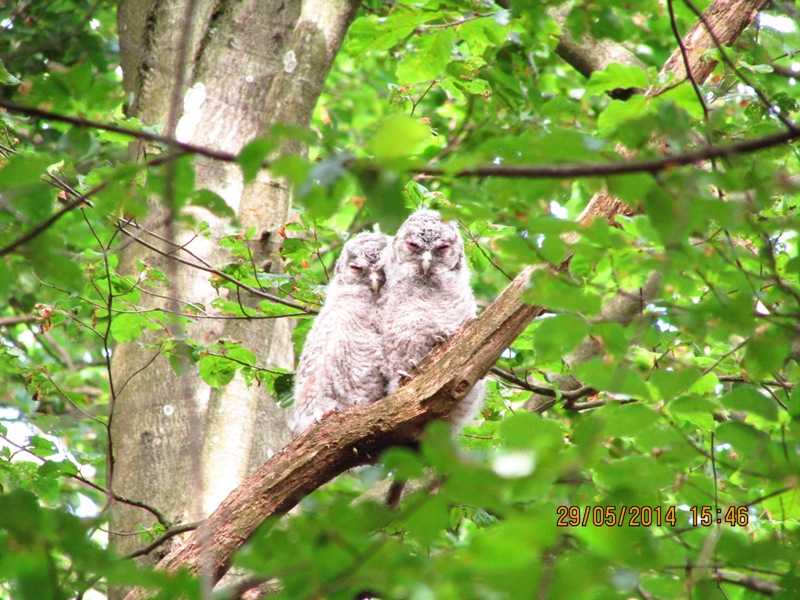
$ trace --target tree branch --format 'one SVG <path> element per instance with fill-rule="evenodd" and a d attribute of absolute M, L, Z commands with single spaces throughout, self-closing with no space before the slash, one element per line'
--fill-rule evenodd
<path fill-rule="evenodd" d="M 659 273 L 651 272 L 641 288 L 631 291 L 620 290 L 602 307 L 594 322 L 615 322 L 627 326 L 642 313 L 644 306 L 653 300 L 659 290 L 661 277 Z M 586 395 L 586 391 L 597 392 L 585 386 L 570 374 L 548 373 L 547 377 L 559 390 L 563 399 L 567 402 L 566 407 L 574 409 L 579 406 L 578 410 L 583 410 L 598 405 L 596 402 L 575 404 L 576 400 Z M 604 352 L 601 346 L 594 337 L 588 336 L 571 352 L 563 357 L 563 361 L 568 367 L 588 361 Z M 555 404 L 556 400 L 555 395 L 551 396 L 532 389 L 535 394 L 524 404 L 527 411 L 541 413 Z"/>
<path fill-rule="evenodd" d="M 604 70 L 609 64 L 614 63 L 639 66 L 645 68 L 645 64 L 641 61 L 630 51 L 622 45 L 607 39 L 595 39 L 588 35 L 582 36 L 581 40 L 574 40 L 569 34 L 566 28 L 566 20 L 572 10 L 583 10 L 581 6 L 571 7 L 567 6 L 552 9 L 548 11 L 562 29 L 554 52 L 571 66 L 588 79 L 593 72 Z"/>
<path fill-rule="evenodd" d="M 94 129 L 125 135 L 138 140 L 158 143 L 181 150 L 185 153 L 197 154 L 225 162 L 234 162 L 238 159 L 236 154 L 215 150 L 211 148 L 182 142 L 172 137 L 101 122 L 64 115 L 50 111 L 19 105 L 0 98 L 0 106 L 16 114 L 20 114 L 40 119 L 65 123 L 78 127 Z"/>
<path fill-rule="evenodd" d="M 707 51 L 720 48 L 724 45 L 730 45 L 738 39 L 760 9 L 766 4 L 766 0 L 714 0 L 683 38 L 689 61 L 689 67 L 697 82 L 705 81 L 712 73 L 718 61 L 708 57 Z M 677 80 L 685 80 L 687 74 L 681 49 L 676 47 L 660 71 L 661 77 L 673 76 Z M 657 95 L 661 90 L 651 88 L 648 95 Z"/>
<path fill-rule="evenodd" d="M 7 255 L 26 243 L 31 241 L 43 233 L 53 225 L 66 214 L 82 206 L 90 205 L 89 199 L 109 186 L 114 179 L 109 179 L 100 183 L 96 186 L 70 200 L 65 206 L 47 219 L 6 246 L 0 249 L 0 257 Z M 144 168 L 157 166 L 178 158 L 181 154 L 164 154 L 148 161 L 140 167 Z M 50 178 L 48 182 L 61 189 L 58 178 Z"/>
<path fill-rule="evenodd" d="M 134 558 L 146 555 L 167 542 L 167 541 L 176 536 L 194 530 L 200 525 L 201 521 L 196 521 L 175 526 L 168 529 L 160 536 L 148 545 L 140 549 L 126 555 L 126 558 Z"/>
<path fill-rule="evenodd" d="M 33 323 L 41 320 L 41 317 L 34 315 L 21 315 L 23 316 L 4 317 L 0 317 L 0 327 L 6 327 L 26 323 Z"/>
<path fill-rule="evenodd" d="M 394 394 L 372 405 L 355 407 L 327 418 L 298 437 L 246 479 L 195 532 L 186 543 L 159 563 L 160 568 L 170 571 L 182 567 L 198 572 L 203 561 L 212 567 L 208 575 L 217 582 L 227 569 L 231 556 L 266 518 L 287 512 L 308 494 L 339 474 L 353 467 L 373 461 L 389 447 L 411 443 L 431 420 L 444 418 L 488 370 L 503 351 L 543 309 L 523 303 L 522 294 L 534 268 L 525 269 L 479 317 L 469 323 L 440 351 L 423 361 L 420 374 Z M 140 591 L 133 591 L 127 598 L 131 600 L 144 597 Z"/>
<path fill-rule="evenodd" d="M 453 173 L 443 168 L 429 168 L 411 169 L 412 173 L 430 176 L 443 176 L 447 175 L 459 178 L 474 177 L 496 177 L 538 179 L 544 178 L 561 179 L 618 175 L 637 173 L 656 173 L 717 158 L 728 158 L 778 146 L 800 138 L 800 128 L 796 127 L 760 137 L 721 145 L 703 147 L 696 150 L 669 155 L 657 158 L 640 160 L 622 160 L 615 162 L 572 163 L 529 166 L 523 165 L 488 165 L 465 169 Z"/>

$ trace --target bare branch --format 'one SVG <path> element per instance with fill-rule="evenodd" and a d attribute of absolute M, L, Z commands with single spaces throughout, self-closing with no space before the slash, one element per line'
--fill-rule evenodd
<path fill-rule="evenodd" d="M 6 317 L 0 317 L 0 327 L 7 327 L 19 324 L 34 323 L 42 319 L 35 315 L 20 315 L 22 316 Z"/>
<path fill-rule="evenodd" d="M 607 39 L 597 40 L 587 35 L 578 40 L 574 40 L 569 34 L 565 26 L 570 10 L 582 10 L 581 6 L 571 7 L 567 6 L 552 9 L 548 11 L 562 29 L 555 51 L 561 58 L 588 79 L 593 72 L 602 70 L 612 63 L 627 65 L 646 66 L 630 51 L 622 45 Z"/>
<path fill-rule="evenodd" d="M 41 119 L 65 123 L 78 127 L 94 129 L 125 135 L 138 140 L 162 144 L 180 150 L 182 154 L 195 154 L 226 162 L 235 162 L 238 157 L 234 154 L 215 150 L 211 148 L 181 142 L 174 138 L 144 131 L 61 114 L 50 111 L 19 105 L 0 98 L 0 107 L 15 113 L 29 116 Z"/>
<path fill-rule="evenodd" d="M 316 314 L 317 311 L 285 299 L 252 287 L 227 274 L 220 270 L 197 262 L 192 262 L 182 258 L 170 252 L 166 252 L 154 245 L 143 240 L 141 236 L 135 235 L 126 228 L 130 227 L 139 227 L 132 221 L 120 221 L 117 226 L 124 233 L 133 239 L 138 243 L 163 256 L 177 262 L 212 274 L 258 297 L 264 298 L 278 304 L 281 304 L 293 308 L 308 314 Z"/>
<path fill-rule="evenodd" d="M 194 530 L 203 522 L 201 520 L 172 527 L 164 532 L 164 533 L 151 543 L 145 547 L 128 554 L 125 557 L 130 559 L 146 555 L 162 545 L 175 536 Z"/>
<path fill-rule="evenodd" d="M 650 159 L 607 162 L 542 165 L 531 166 L 521 165 L 490 165 L 464 169 L 453 173 L 441 168 L 427 168 L 411 169 L 412 173 L 430 176 L 450 176 L 458 178 L 475 177 L 494 177 L 536 179 L 569 179 L 583 177 L 594 177 L 642 173 L 654 174 L 679 167 L 714 159 L 735 157 L 782 145 L 800 138 L 800 128 L 794 127 L 793 129 L 774 133 L 757 138 L 713 146 L 706 146 L 696 150 Z"/>
<path fill-rule="evenodd" d="M 43 233 L 58 221 L 61 217 L 75 209 L 88 204 L 88 199 L 102 191 L 111 183 L 111 180 L 106 180 L 82 194 L 74 198 L 60 210 L 52 215 L 38 226 L 18 238 L 10 244 L 0 249 L 0 257 L 10 254 L 20 246 L 31 241 Z M 160 165 L 175 159 L 182 155 L 169 154 L 157 157 L 145 163 L 141 167 L 143 168 Z M 59 180 L 55 179 L 50 180 L 52 183 Z M 0 105 L 3 103 L 0 98 Z"/>

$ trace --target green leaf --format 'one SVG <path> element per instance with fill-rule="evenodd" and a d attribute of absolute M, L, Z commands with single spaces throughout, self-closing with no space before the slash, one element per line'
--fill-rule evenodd
<path fill-rule="evenodd" d="M 379 161 L 390 161 L 411 156 L 419 149 L 419 145 L 430 136 L 430 128 L 413 117 L 402 115 L 393 115 L 383 120 L 378 126 L 374 134 L 368 143 L 369 149 Z"/>
<path fill-rule="evenodd" d="M 29 156 L 20 154 L 4 158 L 0 166 L 0 191 L 5 191 L 22 188 L 26 186 L 42 184 L 41 179 L 52 161 L 47 155 L 33 155 Z M 46 211 L 52 210 L 51 204 Z"/>
<path fill-rule="evenodd" d="M 231 359 L 249 366 L 255 366 L 257 362 L 257 358 L 255 354 L 248 349 L 237 344 L 226 342 L 223 351 L 225 356 L 229 357 Z"/>
<path fill-rule="evenodd" d="M 752 379 L 757 380 L 769 377 L 784 364 L 790 353 L 791 349 L 790 341 L 785 332 L 775 328 L 771 328 L 763 332 L 758 332 L 747 344 L 744 361 L 747 372 Z"/>
<path fill-rule="evenodd" d="M 375 171 L 365 169 L 358 173 L 361 184 L 366 194 L 368 207 L 370 212 L 382 226 L 382 230 L 392 232 L 397 230 L 408 214 L 404 199 L 404 192 L 403 181 L 396 172 L 388 170 Z"/>
<path fill-rule="evenodd" d="M 611 194 L 619 198 L 632 206 L 639 205 L 648 192 L 656 183 L 655 179 L 649 174 L 643 173 L 615 176 L 607 178 L 608 189 Z"/>
<path fill-rule="evenodd" d="M 144 316 L 146 315 L 135 313 L 122 313 L 113 316 L 111 323 L 111 334 L 117 342 L 124 343 L 131 342 L 139 338 L 146 329 L 152 330 L 159 329 L 161 326 L 151 321 L 152 315 Z"/>
<path fill-rule="evenodd" d="M 165 345 L 164 350 L 167 354 L 169 358 L 171 368 L 175 374 L 180 377 L 189 372 L 189 370 L 197 361 L 194 352 L 194 348 L 190 345 L 184 342 L 175 340 L 174 343 Z"/>
<path fill-rule="evenodd" d="M 191 205 L 202 207 L 207 209 L 215 215 L 221 217 L 225 217 L 233 220 L 236 216 L 233 210 L 222 197 L 210 190 L 206 189 L 201 189 L 196 192 L 190 201 Z"/>
<path fill-rule="evenodd" d="M 283 408 L 286 408 L 292 404 L 294 395 L 294 375 L 289 373 L 273 376 L 274 401 Z"/>
<path fill-rule="evenodd" d="M 652 400 L 651 393 L 647 385 L 639 374 L 623 364 L 608 364 L 597 359 L 583 363 L 574 365 L 573 370 L 575 376 L 583 383 L 596 389 L 614 393 L 645 401 Z"/>
<path fill-rule="evenodd" d="M 654 495 L 661 489 L 671 485 L 674 475 L 670 469 L 649 456 L 629 456 L 597 466 L 594 473 L 594 480 L 600 487 L 613 491 L 640 489 L 646 490 L 649 495 Z"/>
<path fill-rule="evenodd" d="M 409 35 L 420 25 L 429 20 L 436 18 L 435 13 L 425 13 L 419 12 L 403 13 L 399 11 L 388 18 L 382 19 L 375 15 L 371 15 L 357 19 L 353 22 L 348 31 L 349 40 L 348 47 L 351 53 L 358 55 L 371 51 L 387 50 L 392 48 Z"/>
<path fill-rule="evenodd" d="M 336 185 L 342 183 L 343 179 L 349 174 L 347 165 L 353 158 L 349 153 L 341 153 L 314 163 L 308 174 L 308 178 L 298 190 L 298 197 L 309 212 L 312 217 L 321 218 L 329 217 L 337 210 L 337 205 L 332 194 Z"/>
<path fill-rule="evenodd" d="M 389 474 L 398 480 L 403 481 L 423 476 L 425 471 L 423 462 L 422 462 L 418 453 L 404 448 L 390 448 L 381 457 L 381 461 Z"/>
<path fill-rule="evenodd" d="M 71 254 L 64 248 L 65 240 L 59 239 L 53 234 L 46 232 L 29 243 L 29 257 L 33 268 L 41 278 L 49 284 L 65 289 L 76 289 L 80 284 L 83 275 L 79 264 Z"/>
<path fill-rule="evenodd" d="M 22 81 L 8 72 L 5 67 L 2 61 L 0 61 L 0 84 L 7 85 L 18 85 L 22 83 Z"/>
<path fill-rule="evenodd" d="M 670 370 L 658 369 L 653 371 L 650 377 L 650 381 L 659 391 L 663 399 L 668 400 L 673 398 L 686 391 L 701 377 L 701 373 L 697 369 L 685 368 L 684 369 Z"/>
<path fill-rule="evenodd" d="M 77 475 L 78 471 L 74 464 L 68 460 L 58 461 L 49 460 L 41 464 L 38 469 L 38 475 L 47 478 L 52 478 L 62 476 L 70 476 Z"/>
<path fill-rule="evenodd" d="M 295 155 L 286 155 L 278 158 L 270 163 L 270 171 L 274 177 L 286 177 L 295 187 L 299 187 L 305 184 L 308 180 L 311 167 L 307 161 L 300 157 Z"/>
<path fill-rule="evenodd" d="M 548 271 L 538 270 L 533 273 L 525 293 L 525 299 L 532 304 L 543 306 L 551 310 L 562 310 L 579 312 L 585 315 L 595 314 L 599 310 L 601 303 L 599 296 L 592 292 L 582 289 L 576 285 L 571 285 L 562 278 L 554 275 Z"/>
<path fill-rule="evenodd" d="M 406 59 L 399 64 L 396 72 L 399 81 L 405 84 L 412 84 L 436 79 L 444 72 L 451 57 L 457 38 L 456 32 L 451 28 L 440 28 L 432 31 L 420 39 L 415 52 L 407 55 Z"/>
<path fill-rule="evenodd" d="M 407 534 L 424 546 L 429 545 L 440 536 L 439 532 L 449 525 L 450 507 L 447 499 L 440 495 L 430 496 L 421 506 L 417 507 L 405 521 L 405 526 Z"/>
<path fill-rule="evenodd" d="M 31 537 L 41 530 L 41 511 L 34 495 L 24 490 L 13 490 L 8 493 L 0 495 L 0 527 Z"/>
<path fill-rule="evenodd" d="M 275 150 L 275 143 L 271 140 L 262 138 L 258 138 L 244 146 L 240 152 L 237 160 L 242 170 L 246 182 L 250 182 L 254 180 L 259 171 L 263 168 L 270 153 Z"/>
<path fill-rule="evenodd" d="M 600 115 L 598 119 L 598 126 L 602 134 L 607 135 L 629 122 L 642 117 L 646 115 L 649 109 L 649 103 L 648 99 L 642 96 L 634 96 L 624 102 L 617 100 L 611 101 L 606 108 Z"/>
<path fill-rule="evenodd" d="M 779 408 L 774 398 L 768 395 L 758 393 L 755 389 L 748 385 L 742 385 L 734 388 L 721 398 L 721 403 L 724 407 L 734 411 L 740 411 L 744 413 L 758 415 L 767 420 L 777 422 Z"/>
<path fill-rule="evenodd" d="M 579 344 L 588 333 L 589 327 L 586 321 L 578 316 L 570 315 L 557 315 L 543 321 L 537 328 L 533 337 L 535 350 L 542 360 L 547 361 L 558 360 L 571 351 Z"/>
<path fill-rule="evenodd" d="M 680 422 L 685 422 L 690 423 L 706 431 L 713 431 L 714 427 L 714 413 L 718 408 L 708 400 L 698 396 L 685 396 L 674 401 L 669 404 L 669 412 Z"/>
<path fill-rule="evenodd" d="M 658 422 L 660 418 L 656 411 L 640 403 L 630 403 L 626 404 L 610 403 L 603 407 L 602 411 L 607 417 L 602 434 L 609 437 L 627 437 L 639 435 L 646 431 Z"/>
<path fill-rule="evenodd" d="M 725 444 L 729 446 L 726 450 L 748 460 L 749 464 L 757 464 L 767 456 L 770 444 L 769 436 L 748 424 L 733 421 L 729 421 L 718 424 L 715 440 L 717 444 Z"/>
<path fill-rule="evenodd" d="M 539 415 L 521 412 L 504 419 L 500 425 L 499 432 L 507 448 L 548 450 L 551 449 L 563 449 L 565 445 L 564 441 L 568 431 L 564 425 L 556 421 L 543 418 Z"/>
<path fill-rule="evenodd" d="M 599 95 L 618 88 L 639 88 L 644 89 L 648 87 L 649 83 L 646 72 L 642 68 L 632 65 L 628 66 L 617 63 L 611 63 L 603 71 L 593 71 L 586 86 L 586 93 L 590 95 Z"/>

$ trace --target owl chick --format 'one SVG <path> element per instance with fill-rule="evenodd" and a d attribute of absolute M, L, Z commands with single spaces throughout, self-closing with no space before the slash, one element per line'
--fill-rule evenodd
<path fill-rule="evenodd" d="M 420 360 L 438 344 L 443 342 L 476 314 L 476 305 L 469 281 L 470 273 L 466 261 L 463 241 L 454 223 L 444 222 L 438 212 L 430 210 L 419 210 L 411 215 L 400 228 L 391 244 L 386 250 L 386 272 L 387 282 L 383 326 L 383 340 L 389 393 L 396 391 L 402 378 L 417 366 Z M 456 431 L 475 416 L 483 400 L 483 382 L 479 382 L 453 412 L 450 418 Z"/>
<path fill-rule="evenodd" d="M 383 374 L 383 352 L 380 331 L 385 277 L 383 267 L 383 252 L 392 238 L 384 234 L 363 232 L 357 235 L 345 244 L 335 267 L 334 276 L 327 289 L 327 298 L 306 339 L 295 376 L 294 407 L 290 425 L 296 436 L 327 414 L 353 406 L 374 402 L 386 395 L 386 381 Z"/>

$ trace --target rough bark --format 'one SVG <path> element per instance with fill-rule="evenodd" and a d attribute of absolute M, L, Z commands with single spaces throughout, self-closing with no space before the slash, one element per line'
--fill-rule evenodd
<path fill-rule="evenodd" d="M 131 99 L 129 113 L 147 123 L 171 123 L 180 140 L 235 154 L 253 138 L 267 135 L 273 123 L 307 125 L 328 72 L 357 6 L 352 0 L 293 2 L 249 0 L 243 2 L 225 1 L 123 0 L 117 12 L 126 91 Z M 154 506 L 171 521 L 180 522 L 205 517 L 255 467 L 284 445 L 288 437 L 284 413 L 260 386 L 247 387 L 240 377 L 220 391 L 208 388 L 194 370 L 178 378 L 165 358 L 134 343 L 119 345 L 114 352 L 112 373 L 116 388 L 112 412 L 113 469 L 111 483 L 116 493 Z M 251 249 L 255 264 L 267 264 L 278 238 L 267 233 L 286 220 L 291 199 L 287 186 L 262 172 L 254 183 L 245 186 L 237 165 L 199 157 L 196 162 L 196 184 L 219 194 L 234 211 L 243 230 L 253 227 L 267 235 L 256 235 Z M 205 343 L 228 337 L 242 342 L 259 356 L 259 366 L 293 368 L 289 320 L 225 321 L 203 320 L 187 328 L 185 337 Z M 140 260 L 169 274 L 171 284 L 165 295 L 209 306 L 218 293 L 208 284 L 208 274 L 174 264 L 135 243 L 127 248 L 120 259 L 120 271 L 134 273 Z M 203 209 L 191 208 L 194 218 L 210 223 L 211 238 L 193 237 L 190 230 L 175 231 L 179 224 L 162 222 L 170 215 L 166 207 L 154 201 L 149 227 L 163 236 L 175 232 L 175 241 L 213 265 L 230 259 L 216 244 L 229 222 Z M 153 516 L 132 506 L 115 505 L 110 529 L 125 534 L 139 525 L 149 526 Z M 124 554 L 141 545 L 135 536 L 111 536 L 117 550 Z M 182 33 L 188 21 L 186 53 L 181 48 Z M 198 103 L 183 102 L 190 87 Z M 290 70 L 287 53 L 295 53 L 296 67 Z M 257 299 L 242 297 L 243 304 L 254 305 Z M 172 99 L 181 101 L 177 111 L 171 108 Z M 150 236 L 147 241 L 164 248 Z"/>
<path fill-rule="evenodd" d="M 715 36 L 709 35 L 708 28 L 699 19 L 683 37 L 683 44 L 688 50 L 690 69 L 696 81 L 705 81 L 719 61 L 705 54 L 716 47 L 714 36 L 722 45 L 730 45 L 738 39 L 760 9 L 766 4 L 766 0 L 714 0 L 702 15 Z M 565 30 L 560 37 L 555 52 L 566 62 L 587 78 L 595 71 L 602 70 L 612 63 L 643 66 L 641 61 L 627 48 L 610 40 L 586 37 L 574 41 Z M 687 74 L 680 48 L 676 48 L 660 70 L 660 77 L 668 76 L 679 81 L 686 79 Z M 551 14 L 562 27 L 568 14 L 568 9 L 552 9 Z M 649 90 L 651 96 L 658 90 Z"/>
<path fill-rule="evenodd" d="M 713 56 L 705 56 L 708 50 L 712 50 L 717 47 L 717 43 L 728 46 L 737 40 L 762 7 L 766 4 L 766 0 L 715 0 L 703 13 L 704 23 L 698 20 L 683 37 L 683 44 L 687 51 L 689 62 L 689 68 L 695 80 L 699 83 L 705 81 L 711 74 L 718 62 Z M 661 77 L 669 76 L 679 81 L 686 79 L 687 74 L 680 48 L 676 48 L 665 63 L 660 72 Z M 651 89 L 648 94 L 656 95 L 658 90 Z M 709 27 L 713 33 L 713 37 L 709 32 Z"/>
<path fill-rule="evenodd" d="M 611 40 L 603 39 L 596 39 L 586 36 L 579 40 L 573 39 L 565 29 L 565 21 L 572 9 L 568 6 L 553 8 L 549 12 L 562 29 L 555 51 L 561 58 L 588 79 L 593 72 L 603 70 L 612 63 L 627 65 L 646 66 L 632 52 L 623 46 Z"/>

